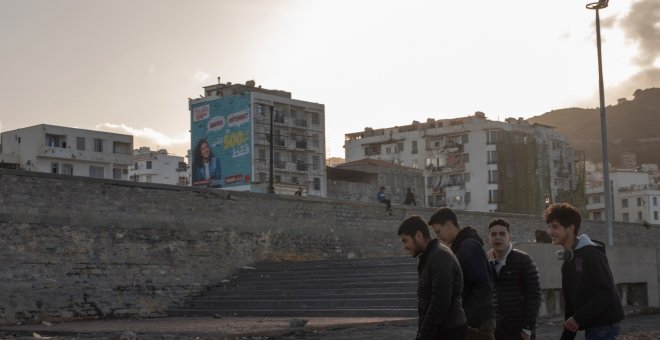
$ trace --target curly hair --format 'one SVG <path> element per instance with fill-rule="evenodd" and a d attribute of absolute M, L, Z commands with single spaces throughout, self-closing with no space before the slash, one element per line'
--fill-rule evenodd
<path fill-rule="evenodd" d="M 556 220 L 562 227 L 567 228 L 571 225 L 574 225 L 575 229 L 576 236 L 579 230 L 582 218 L 580 212 L 576 208 L 571 205 L 567 203 L 554 203 L 547 208 L 544 213 L 544 220 L 546 224 L 549 224 Z"/>

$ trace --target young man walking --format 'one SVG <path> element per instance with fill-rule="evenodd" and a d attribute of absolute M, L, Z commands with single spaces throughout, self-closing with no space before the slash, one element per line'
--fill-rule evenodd
<path fill-rule="evenodd" d="M 461 298 L 463 286 L 463 279 L 461 269 L 457 259 L 448 248 L 430 237 L 430 233 L 427 224 L 418 216 L 413 216 L 403 221 L 398 230 L 398 234 L 403 244 L 403 249 L 411 255 L 419 258 L 418 269 L 418 313 L 419 319 L 416 340 L 466 340 L 467 328 Z"/>
<path fill-rule="evenodd" d="M 488 238 L 491 249 L 487 254 L 492 268 L 494 280 L 494 303 L 496 319 L 495 340 L 529 340 L 535 338 L 536 321 L 541 302 L 540 278 L 537 267 L 532 258 L 528 254 L 513 248 L 509 222 L 503 219 L 493 219 L 488 226 L 489 232 Z"/>
<path fill-rule="evenodd" d="M 428 223 L 434 230 L 438 239 L 449 245 L 459 261 L 463 274 L 463 308 L 467 317 L 468 329 L 468 340 L 494 340 L 495 318 L 492 301 L 493 286 L 491 269 L 483 247 L 483 242 L 476 230 L 468 226 L 461 230 L 455 212 L 448 208 L 440 208 L 430 219 Z"/>
<path fill-rule="evenodd" d="M 585 330 L 585 340 L 605 340 L 616 339 L 620 331 L 619 323 L 624 317 L 621 301 L 615 285 L 603 244 L 591 240 L 585 233 L 578 237 L 581 220 L 581 214 L 577 209 L 566 203 L 556 203 L 549 206 L 544 213 L 544 218 L 553 244 L 561 245 L 564 249 L 558 253 L 564 261 L 561 269 L 562 275 L 562 287 L 565 303 L 564 330 L 561 339 L 574 339 L 578 330 Z"/>

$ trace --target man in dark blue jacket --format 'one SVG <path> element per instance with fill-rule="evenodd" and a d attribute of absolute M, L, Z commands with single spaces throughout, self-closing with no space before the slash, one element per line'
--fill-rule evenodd
<path fill-rule="evenodd" d="M 562 267 L 562 287 L 565 304 L 565 315 L 564 330 L 561 339 L 570 340 L 574 339 L 578 330 L 585 330 L 585 340 L 605 340 L 616 339 L 620 331 L 619 323 L 624 317 L 621 301 L 615 285 L 603 244 L 594 242 L 585 234 L 577 237 L 581 222 L 581 215 L 579 211 L 567 203 L 556 203 L 549 206 L 544 213 L 544 219 L 548 226 L 548 230 L 553 244 L 561 245 L 564 249 L 558 253 L 564 261 Z"/>
<path fill-rule="evenodd" d="M 461 230 L 455 212 L 448 208 L 440 208 L 430 219 L 428 223 L 434 230 L 438 239 L 450 245 L 451 249 L 458 259 L 463 273 L 464 284 L 463 295 L 463 308 L 467 317 L 468 329 L 468 340 L 494 340 L 495 318 L 493 309 L 492 296 L 493 289 L 491 268 L 483 248 L 483 242 L 476 230 L 468 226 Z"/>
<path fill-rule="evenodd" d="M 398 230 L 398 234 L 403 244 L 403 249 L 413 256 L 419 258 L 418 271 L 418 311 L 419 319 L 416 340 L 465 340 L 467 332 L 466 320 L 462 305 L 461 297 L 463 286 L 463 280 L 460 265 L 450 249 L 431 238 L 427 224 L 418 216 L 413 216 L 403 221 Z"/>
<path fill-rule="evenodd" d="M 488 227 L 489 231 L 489 243 L 492 248 L 487 254 L 492 266 L 494 281 L 494 302 L 496 319 L 495 340 L 528 340 L 536 338 L 534 333 L 536 322 L 541 302 L 540 278 L 536 264 L 529 255 L 513 247 L 509 223 L 505 219 L 497 218 L 491 221 Z"/>

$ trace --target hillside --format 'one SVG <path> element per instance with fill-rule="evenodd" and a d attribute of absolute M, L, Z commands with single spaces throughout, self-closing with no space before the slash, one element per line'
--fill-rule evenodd
<path fill-rule="evenodd" d="M 606 108 L 609 155 L 610 162 L 615 166 L 620 165 L 620 154 L 627 151 L 637 153 L 637 163 L 660 163 L 660 88 L 651 88 L 649 89 L 635 91 L 633 100 L 620 100 L 617 105 L 611 105 Z M 555 127 L 560 132 L 566 136 L 570 144 L 575 148 L 584 151 L 586 159 L 591 161 L 600 162 L 602 158 L 601 150 L 600 115 L 599 109 L 566 108 L 552 111 L 529 119 L 530 123 L 538 123 Z"/>

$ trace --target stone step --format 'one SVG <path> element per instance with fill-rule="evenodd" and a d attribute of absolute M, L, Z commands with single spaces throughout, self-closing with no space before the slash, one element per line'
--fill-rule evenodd
<path fill-rule="evenodd" d="M 174 316 L 229 315 L 254 316 L 414 316 L 416 312 L 416 292 L 417 286 L 416 259 L 405 257 L 386 258 L 330 260 L 295 262 L 266 262 L 244 267 L 223 281 L 211 286 L 207 290 L 185 302 L 184 306 L 173 306 L 167 314 Z"/>
<path fill-rule="evenodd" d="M 274 309 L 259 308 L 255 309 L 234 309 L 212 308 L 191 308 L 187 309 L 170 309 L 169 316 L 186 317 L 213 316 L 217 315 L 222 316 L 264 316 L 299 317 L 343 316 L 350 317 L 369 317 L 373 316 L 392 317 L 414 317 L 418 314 L 416 308 L 347 308 L 343 309 L 335 308 L 316 309 L 306 308 Z"/>

